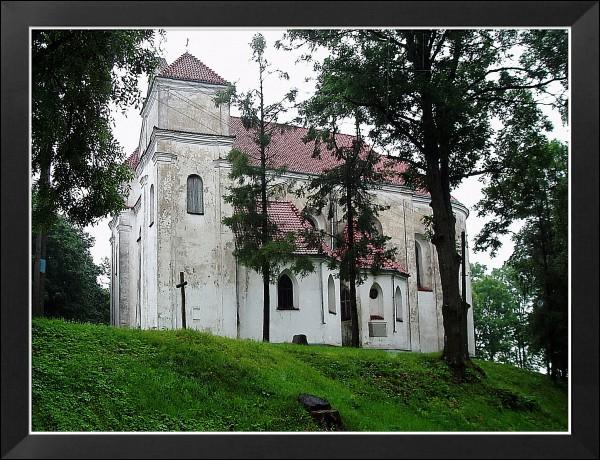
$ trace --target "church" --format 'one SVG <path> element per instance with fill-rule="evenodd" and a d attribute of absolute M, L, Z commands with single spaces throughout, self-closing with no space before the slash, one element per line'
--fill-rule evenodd
<path fill-rule="evenodd" d="M 226 80 L 187 52 L 170 64 L 163 61 L 151 79 L 142 111 L 142 123 L 138 147 L 126 161 L 135 174 L 129 186 L 125 209 L 111 219 L 111 274 L 110 291 L 111 325 L 147 329 L 176 329 L 186 327 L 233 338 L 262 340 L 263 289 L 261 276 L 237 262 L 233 254 L 235 245 L 233 232 L 221 222 L 224 217 L 232 214 L 231 206 L 222 199 L 231 183 L 227 155 L 234 148 L 247 151 L 257 148 L 239 118 L 231 116 L 228 105 L 215 106 L 214 95 L 228 86 Z M 442 351 L 444 342 L 441 284 L 435 249 L 426 236 L 423 217 L 431 214 L 428 195 L 403 186 L 399 179 L 390 180 L 373 192 L 377 202 L 390 207 L 378 216 L 376 226 L 397 249 L 396 261 L 387 263 L 376 275 L 365 270 L 366 281 L 356 287 L 361 347 L 426 352 Z M 310 344 L 347 345 L 350 341 L 349 290 L 340 279 L 338 271 L 329 269 L 326 253 L 297 246 L 314 261 L 315 271 L 301 278 L 284 268 L 270 287 L 271 310 L 270 342 L 291 342 L 294 335 L 304 334 Z M 321 158 L 312 158 L 313 146 L 303 142 L 306 128 L 290 126 L 273 136 L 269 149 L 276 149 L 278 165 L 288 167 L 284 177 L 302 183 L 332 166 L 332 159 L 322 152 Z M 283 232 L 296 232 L 309 226 L 341 234 L 345 226 L 340 209 L 333 203 L 321 213 L 311 213 L 307 220 L 304 200 L 291 194 L 269 203 L 268 214 Z M 453 199 L 457 235 L 466 230 L 468 208 Z M 474 354 L 473 312 L 468 310 L 468 345 L 470 354 Z M 471 283 L 467 276 L 466 299 L 471 304 Z M 353 136 L 339 135 L 349 142 Z"/>

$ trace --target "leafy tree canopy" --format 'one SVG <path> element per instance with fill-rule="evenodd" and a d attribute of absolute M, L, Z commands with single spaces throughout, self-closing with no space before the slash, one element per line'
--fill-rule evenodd
<path fill-rule="evenodd" d="M 90 250 L 94 244 L 94 239 L 80 228 L 74 225 L 64 217 L 58 216 L 49 229 L 47 247 L 47 273 L 43 296 L 45 311 L 48 316 L 57 317 L 83 322 L 108 323 L 110 319 L 109 298 L 109 291 L 98 283 L 99 277 L 106 276 L 107 265 L 99 266 L 94 263 Z M 34 194 L 34 207 L 37 200 Z"/>
<path fill-rule="evenodd" d="M 111 109 L 140 104 L 141 96 L 137 85 L 140 74 L 151 74 L 158 63 L 157 51 L 152 44 L 155 33 L 151 30 L 33 30 L 32 35 L 32 167 L 39 199 L 33 221 L 36 226 L 49 226 L 57 212 L 61 212 L 75 224 L 84 225 L 122 208 L 123 202 L 122 186 L 131 176 L 127 167 L 122 163 L 123 155 L 122 149 L 112 135 Z"/>

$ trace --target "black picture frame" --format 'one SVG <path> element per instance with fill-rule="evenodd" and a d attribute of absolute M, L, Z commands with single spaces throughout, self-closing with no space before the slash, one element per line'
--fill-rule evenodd
<path fill-rule="evenodd" d="M 1 317 L 2 343 L 1 420 L 2 458 L 278 458 L 282 457 L 371 458 L 415 457 L 426 458 L 524 458 L 598 458 L 598 151 L 598 1 L 547 2 L 543 1 L 437 2 L 211 2 L 47 2 L 2 2 L 1 215 Z M 571 362 L 572 430 L 571 435 L 492 434 L 488 435 L 300 434 L 278 435 L 200 434 L 109 434 L 29 434 L 29 427 L 29 216 L 29 154 L 28 150 L 29 96 L 28 92 L 29 26 L 242 26 L 253 27 L 282 26 L 501 26 L 570 26 L 572 42 L 572 99 L 571 278 L 572 358 Z"/>

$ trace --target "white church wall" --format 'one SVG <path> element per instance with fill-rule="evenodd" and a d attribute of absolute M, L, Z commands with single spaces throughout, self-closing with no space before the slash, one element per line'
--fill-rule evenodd
<path fill-rule="evenodd" d="M 224 105 L 216 108 L 214 101 L 215 95 L 226 87 L 202 83 L 170 80 L 160 77 L 156 79 L 160 95 L 158 100 L 164 111 L 160 113 L 158 123 L 159 128 L 177 131 L 229 136 L 229 105 Z"/>
<path fill-rule="evenodd" d="M 425 353 L 439 351 L 439 340 L 438 335 L 439 333 L 437 315 L 438 316 L 436 300 L 433 291 L 418 291 L 419 315 L 419 323 L 420 351 Z"/>
<path fill-rule="evenodd" d="M 114 321 L 127 326 L 135 326 L 138 290 L 139 250 L 141 254 L 141 292 L 143 311 L 140 319 L 142 328 L 181 328 L 181 291 L 175 288 L 181 271 L 185 272 L 187 326 L 221 335 L 262 339 L 262 282 L 259 275 L 238 266 L 233 256 L 234 242 L 233 234 L 222 222 L 222 216 L 231 215 L 231 207 L 222 198 L 227 192 L 229 167 L 224 160 L 233 145 L 229 133 L 229 107 L 216 108 L 211 97 L 223 87 L 158 77 L 154 80 L 149 100 L 143 110 L 143 124 L 140 136 L 140 155 L 145 153 L 127 199 L 128 209 L 117 218 L 112 229 L 116 276 L 111 302 Z M 427 232 L 421 218 L 431 214 L 428 197 L 415 196 L 409 191 L 397 186 L 385 186 L 374 192 L 378 203 L 391 206 L 378 217 L 384 234 L 391 237 L 390 244 L 398 248 L 396 258 L 410 271 L 410 278 L 384 273 L 375 278 L 383 295 L 383 315 L 387 324 L 387 337 L 369 337 L 369 292 L 373 279 L 360 286 L 358 300 L 361 319 L 361 336 L 364 346 L 432 351 L 441 350 L 443 343 L 442 297 L 435 248 L 423 236 Z M 294 334 L 305 333 L 310 343 L 341 344 L 340 280 L 334 276 L 336 312 L 329 312 L 329 269 L 324 264 L 305 278 L 296 277 L 299 311 L 276 310 L 276 283 L 271 286 L 272 313 L 272 341 L 290 341 Z M 187 214 L 187 176 L 197 174 L 203 179 L 204 215 Z M 424 276 L 430 279 L 429 291 L 419 291 L 417 287 L 415 245 L 416 238 L 426 249 Z M 403 321 L 395 322 L 394 298 L 397 286 L 401 288 Z M 457 235 L 465 228 L 467 211 L 457 205 Z M 473 317 L 469 309 L 469 351 L 474 352 Z M 302 211 L 306 200 L 289 194 L 286 198 Z M 314 216 L 318 227 L 327 228 L 326 208 L 321 215 Z M 305 182 L 310 176 L 288 173 L 289 177 Z M 155 222 L 150 226 L 149 213 L 151 205 L 155 205 Z M 470 278 L 467 283 L 467 301 L 472 301 Z M 149 190 L 154 185 L 155 204 L 150 202 Z M 138 250 L 137 239 L 141 229 L 142 239 Z M 154 131 L 155 142 L 151 143 L 154 126 L 160 129 Z M 141 195 L 139 209 L 133 209 Z"/>
<path fill-rule="evenodd" d="M 376 199 L 378 204 L 389 206 L 389 209 L 385 210 L 378 216 L 384 235 L 391 237 L 389 244 L 397 248 L 396 259 L 406 266 L 411 276 L 406 281 L 406 289 L 401 290 L 406 297 L 407 321 L 403 326 L 407 330 L 406 334 L 410 339 L 406 346 L 414 351 L 419 351 L 420 347 L 418 329 L 419 331 L 419 313 L 418 292 L 416 279 L 415 242 L 415 230 L 420 228 L 422 216 L 428 212 L 414 207 L 412 192 L 396 186 L 384 186 L 376 192 Z"/>
<path fill-rule="evenodd" d="M 158 127 L 159 123 L 159 107 L 161 104 L 160 98 L 161 94 L 158 85 L 152 85 L 149 95 L 142 110 L 142 125 L 140 133 L 140 139 L 138 149 L 140 155 L 144 154 L 149 144 L 154 127 Z"/>
<path fill-rule="evenodd" d="M 334 274 L 319 259 L 315 259 L 315 271 L 303 277 L 284 271 L 293 281 L 295 293 L 295 310 L 278 310 L 277 282 L 270 284 L 270 341 L 276 343 L 291 342 L 294 335 L 305 334 L 309 343 L 314 344 L 320 344 L 341 345 L 341 333 L 340 314 L 330 314 L 327 309 L 327 290 L 323 280 L 327 281 L 330 274 Z M 240 296 L 240 337 L 262 341 L 263 310 L 262 278 L 259 274 L 244 267 L 239 267 L 241 285 L 239 290 Z M 339 313 L 339 299 L 337 299 L 337 310 Z M 339 291 L 339 280 L 336 281 L 337 288 Z"/>
<path fill-rule="evenodd" d="M 227 138 L 219 145 L 171 140 L 157 140 L 157 150 L 165 159 L 170 152 L 169 162 L 160 163 L 158 195 L 159 241 L 159 301 L 171 302 L 171 327 L 182 328 L 181 307 L 181 292 L 174 287 L 179 281 L 179 273 L 183 271 L 186 282 L 186 322 L 188 327 L 222 335 L 235 336 L 235 299 L 233 294 L 235 290 L 235 276 L 231 265 L 225 268 L 221 224 L 221 205 L 219 171 L 216 160 L 229 151 L 231 141 Z M 187 213 L 187 180 L 189 175 L 198 175 L 202 180 L 204 213 L 200 214 Z M 168 318 L 168 312 L 163 311 L 163 317 Z M 227 272 L 231 275 L 222 277 Z"/>
<path fill-rule="evenodd" d="M 157 185 L 157 171 L 156 164 L 152 161 L 145 161 L 141 164 L 142 170 L 140 174 L 142 187 L 142 207 L 138 214 L 138 223 L 141 230 L 142 270 L 140 279 L 141 283 L 141 327 L 145 329 L 158 329 L 157 290 Z M 151 201 L 151 190 L 154 190 L 153 196 Z"/>
<path fill-rule="evenodd" d="M 369 274 L 364 282 L 357 286 L 357 296 L 360 303 L 359 313 L 360 323 L 359 331 L 361 338 L 362 347 L 369 348 L 410 350 L 409 322 L 406 318 L 408 297 L 406 278 L 392 272 L 383 272 L 377 275 Z M 395 298 L 396 286 L 400 288 L 404 321 L 396 321 Z M 385 324 L 386 336 L 371 337 L 369 331 L 369 322 Z M 372 288 L 376 288 L 378 293 L 377 299 L 370 299 L 370 292 Z M 383 316 L 383 320 L 371 320 L 371 314 Z M 374 309 L 373 305 L 379 301 L 379 306 Z"/>

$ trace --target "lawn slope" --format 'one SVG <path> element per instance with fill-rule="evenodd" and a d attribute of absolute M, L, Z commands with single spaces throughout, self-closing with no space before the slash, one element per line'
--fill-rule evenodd
<path fill-rule="evenodd" d="M 296 399 L 299 393 L 311 393 L 327 399 L 339 410 L 349 431 L 485 431 L 489 430 L 562 431 L 567 430 L 567 390 L 553 385 L 545 376 L 520 370 L 510 366 L 477 361 L 487 376 L 481 377 L 472 371 L 470 384 L 456 385 L 437 354 L 389 353 L 384 351 L 284 344 L 266 344 L 222 338 L 192 331 L 141 331 L 36 319 L 33 323 L 32 346 L 32 431 L 310 431 L 318 429 Z"/>

